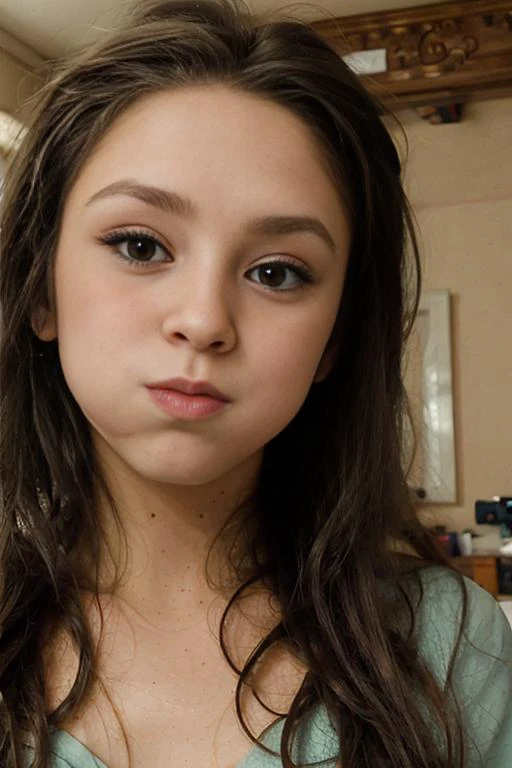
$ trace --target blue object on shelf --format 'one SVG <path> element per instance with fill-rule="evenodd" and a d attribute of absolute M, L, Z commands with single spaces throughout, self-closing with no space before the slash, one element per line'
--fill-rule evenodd
<path fill-rule="evenodd" d="M 475 512 L 476 522 L 479 524 L 499 525 L 501 537 L 506 538 L 512 535 L 512 497 L 496 497 L 491 501 L 479 500 L 475 502 Z"/>

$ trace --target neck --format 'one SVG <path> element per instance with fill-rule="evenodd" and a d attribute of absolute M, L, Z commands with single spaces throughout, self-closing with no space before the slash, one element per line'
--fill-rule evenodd
<path fill-rule="evenodd" d="M 260 459 L 258 455 L 232 473 L 201 486 L 176 486 L 149 480 L 133 473 L 129 467 L 110 461 L 106 465 L 105 477 L 111 500 L 104 494 L 100 495 L 100 516 L 106 545 L 105 572 L 107 584 L 112 575 L 121 571 L 120 583 L 115 588 L 115 595 L 152 623 L 185 621 L 198 611 L 207 611 L 219 594 L 218 585 L 214 586 L 209 576 L 224 576 L 226 560 L 221 538 L 210 559 L 209 551 L 233 513 L 251 496 L 259 473 Z M 115 505 L 121 526 L 116 525 L 111 501 Z M 208 556 L 208 576 L 205 570 Z"/>

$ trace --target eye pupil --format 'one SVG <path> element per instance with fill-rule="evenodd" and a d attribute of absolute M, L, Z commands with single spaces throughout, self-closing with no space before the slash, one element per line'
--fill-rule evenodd
<path fill-rule="evenodd" d="M 127 250 L 130 257 L 139 261 L 149 261 L 155 254 L 155 243 L 147 238 L 138 238 L 133 240 L 129 241 Z"/>
<path fill-rule="evenodd" d="M 286 278 L 286 269 L 281 265 L 278 264 L 274 265 L 268 265 L 260 268 L 260 279 L 267 285 L 271 287 L 276 287 L 282 284 L 282 283 Z"/>

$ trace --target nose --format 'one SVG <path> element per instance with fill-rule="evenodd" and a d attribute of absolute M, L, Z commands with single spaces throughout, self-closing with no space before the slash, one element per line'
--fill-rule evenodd
<path fill-rule="evenodd" d="M 162 333 L 168 342 L 176 344 L 188 344 L 197 351 L 211 350 L 224 353 L 233 349 L 237 342 L 234 303 L 228 277 L 205 272 L 200 277 L 196 270 L 185 279 L 176 279 L 168 289 L 171 295 L 162 323 Z"/>

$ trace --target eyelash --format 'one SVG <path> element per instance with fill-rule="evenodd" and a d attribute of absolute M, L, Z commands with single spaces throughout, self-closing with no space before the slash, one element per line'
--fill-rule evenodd
<path fill-rule="evenodd" d="M 118 246 L 124 243 L 140 240 L 152 242 L 169 256 L 168 249 L 154 236 L 142 230 L 118 230 L 99 238 L 99 243 L 110 247 L 123 263 L 127 263 L 132 268 L 136 270 L 148 269 L 158 264 L 169 263 L 165 261 L 152 261 L 144 262 L 128 257 L 119 250 Z M 257 283 L 267 290 L 274 292 L 289 293 L 301 289 L 314 282 L 313 274 L 304 266 L 300 265 L 293 261 L 281 257 L 281 258 L 262 263 L 252 268 L 249 273 L 265 267 L 272 266 L 283 266 L 291 270 L 301 281 L 298 285 L 288 289 L 274 288 Z"/>

